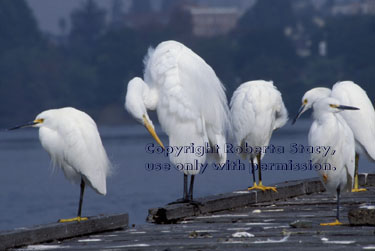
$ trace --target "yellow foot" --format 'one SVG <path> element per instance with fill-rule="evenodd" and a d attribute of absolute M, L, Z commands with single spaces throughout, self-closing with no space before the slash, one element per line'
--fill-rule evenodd
<path fill-rule="evenodd" d="M 258 186 L 261 187 L 265 190 L 271 190 L 275 192 L 277 192 L 277 191 L 276 187 L 265 186 L 261 184 Z"/>
<path fill-rule="evenodd" d="M 255 183 L 254 182 L 253 186 L 248 188 L 249 192 L 251 190 L 258 189 L 263 191 L 267 190 L 263 187 L 265 186 L 259 186 Z"/>
<path fill-rule="evenodd" d="M 354 188 L 350 191 L 353 192 L 364 192 L 368 190 L 365 188 Z"/>
<path fill-rule="evenodd" d="M 248 188 L 249 192 L 251 190 L 258 189 L 264 191 L 269 190 L 273 190 L 271 191 L 277 192 L 277 191 L 276 187 L 272 187 L 264 186 L 260 181 L 260 183 L 258 186 L 255 182 L 253 185 L 253 186 Z"/>
<path fill-rule="evenodd" d="M 322 223 L 319 225 L 324 226 L 336 226 L 343 225 L 343 223 L 342 223 L 336 219 L 335 222 L 327 223 Z"/>
<path fill-rule="evenodd" d="M 78 222 L 86 220 L 88 220 L 88 218 L 86 217 L 74 217 L 76 218 L 66 219 L 61 219 L 57 222 L 61 223 L 72 222 L 76 221 Z"/>

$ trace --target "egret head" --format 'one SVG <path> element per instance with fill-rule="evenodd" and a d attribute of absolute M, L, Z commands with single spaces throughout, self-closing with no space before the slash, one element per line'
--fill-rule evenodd
<path fill-rule="evenodd" d="M 148 117 L 143 95 L 144 90 L 143 85 L 143 80 L 140 78 L 136 77 L 129 81 L 127 88 L 127 91 L 125 99 L 125 109 L 140 123 L 144 124 L 144 116 Z"/>
<path fill-rule="evenodd" d="M 145 102 L 146 94 L 148 86 L 144 82 L 141 78 L 136 77 L 129 81 L 127 88 L 127 91 L 125 99 L 125 108 L 137 121 L 145 126 L 148 131 L 161 147 L 165 148 L 155 131 L 154 126 L 147 113 Z"/>
<path fill-rule="evenodd" d="M 71 109 L 70 107 L 68 108 L 56 109 L 52 109 L 44 111 L 37 115 L 34 121 L 35 125 L 34 123 L 33 127 L 41 127 L 43 126 L 51 128 L 57 128 L 58 126 L 58 124 L 62 123 L 62 120 L 64 120 L 62 113 L 63 110 Z M 72 116 L 74 115 L 70 115 L 68 116 Z"/>
<path fill-rule="evenodd" d="M 292 124 L 294 124 L 299 117 L 306 111 L 311 108 L 315 102 L 322 98 L 328 97 L 330 95 L 331 91 L 329 88 L 319 87 L 315 88 L 314 88 L 306 92 L 302 98 L 302 104 L 300 108 L 299 109 L 297 114 L 293 120 Z"/>
<path fill-rule="evenodd" d="M 13 127 L 7 130 L 13 130 L 22 128 L 27 127 L 40 127 L 44 124 L 45 120 L 44 118 L 40 117 L 39 118 L 39 114 L 34 121 L 31 121 L 24 124 Z"/>

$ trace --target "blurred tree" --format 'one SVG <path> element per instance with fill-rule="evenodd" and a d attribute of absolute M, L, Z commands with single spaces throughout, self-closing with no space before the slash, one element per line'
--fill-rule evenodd
<path fill-rule="evenodd" d="M 332 77 L 336 79 L 336 81 L 345 80 L 351 80 L 356 81 L 368 90 L 373 88 L 373 83 L 375 79 L 374 74 L 374 66 L 373 61 L 375 57 L 375 15 L 356 15 L 352 16 L 336 16 L 327 18 L 325 28 L 322 32 L 324 35 L 323 39 L 327 42 L 327 58 L 330 60 L 339 60 L 339 64 L 335 67 L 340 66 L 337 70 L 331 73 Z"/>
<path fill-rule="evenodd" d="M 123 104 L 123 92 L 126 84 L 133 76 L 142 76 L 143 66 L 142 61 L 147 51 L 149 44 L 144 40 L 134 31 L 127 28 L 123 28 L 118 30 L 114 30 L 107 33 L 100 41 L 97 51 L 96 65 L 101 65 L 98 69 L 98 80 L 100 84 L 97 87 L 96 93 L 100 93 L 97 97 L 95 103 L 95 107 L 101 107 L 115 103 L 118 104 Z"/>
<path fill-rule="evenodd" d="M 233 34 L 235 41 L 233 49 L 234 59 L 234 65 L 233 69 L 235 69 L 240 82 L 258 79 L 273 80 L 281 92 L 285 92 L 289 89 L 298 85 L 299 71 L 302 61 L 296 54 L 296 49 L 291 38 L 288 35 L 287 30 L 292 28 L 295 24 L 296 20 L 290 0 L 283 1 L 275 0 L 263 0 L 258 2 L 247 12 L 246 12 L 240 20 L 236 29 Z M 294 100 L 286 100 L 286 106 L 291 105 Z M 230 88 L 235 90 L 236 86 Z"/>
<path fill-rule="evenodd" d="M 161 7 L 162 11 L 167 12 L 168 12 L 174 8 L 179 2 L 174 0 L 162 0 L 162 4 Z"/>
<path fill-rule="evenodd" d="M 60 33 L 62 36 L 66 36 L 67 26 L 66 20 L 65 18 L 61 18 L 58 20 L 58 24 L 60 31 Z"/>
<path fill-rule="evenodd" d="M 167 32 L 176 39 L 178 40 L 182 40 L 187 41 L 188 39 L 191 40 L 193 27 L 192 24 L 192 20 L 191 16 L 189 12 L 185 7 L 182 1 L 181 4 L 176 4 L 173 8 L 170 13 L 170 17 L 168 25 L 166 28 Z"/>
<path fill-rule="evenodd" d="M 375 79 L 375 66 L 372 62 L 375 55 L 375 16 L 330 16 L 326 13 L 310 11 L 313 7 L 298 1 L 262 0 L 240 18 L 237 29 L 228 35 L 209 38 L 192 37 L 192 27 L 190 14 L 185 11 L 184 4 L 190 4 L 192 0 L 164 0 L 162 12 L 148 14 L 143 12 L 151 9 L 150 1 L 135 1 L 134 11 L 140 11 L 144 13 L 132 13 L 137 18 L 146 20 L 145 25 L 131 29 L 120 25 L 114 29 L 106 29 L 105 20 L 105 12 L 97 6 L 93 0 L 88 0 L 71 14 L 72 28 L 65 43 L 56 43 L 40 33 L 31 11 L 23 0 L 1 0 L 0 6 L 0 98 L 3 104 L 0 108 L 0 123 L 9 126 L 34 116 L 42 110 L 64 106 L 74 106 L 88 112 L 97 120 L 100 116 L 106 122 L 112 117 L 120 118 L 126 116 L 123 110 L 123 101 L 127 83 L 132 77 L 142 75 L 143 67 L 142 61 L 149 46 L 155 46 L 163 41 L 172 39 L 182 42 L 191 48 L 210 64 L 227 87 L 228 98 L 241 82 L 257 79 L 273 80 L 283 94 L 284 101 L 289 109 L 294 110 L 305 90 L 318 86 L 330 86 L 337 81 L 350 79 L 362 85 L 371 97 L 375 87 L 371 86 Z M 297 56 L 296 51 L 300 37 L 311 41 L 312 55 L 304 58 Z M 327 57 L 319 56 L 317 47 L 320 41 L 325 41 L 327 45 Z M 117 10 L 121 9 L 120 0 L 113 0 L 113 8 Z M 156 21 L 162 15 L 168 17 L 162 21 Z M 65 23 L 60 21 L 60 26 L 64 31 Z"/>
<path fill-rule="evenodd" d="M 130 12 L 139 13 L 144 13 L 151 12 L 152 10 L 150 0 L 133 0 L 132 3 L 130 10 Z"/>
<path fill-rule="evenodd" d="M 262 1 L 257 1 L 255 5 L 247 11 L 239 21 L 238 28 L 241 32 L 249 30 L 258 29 L 271 30 L 284 30 L 284 28 L 288 26 L 292 26 L 295 22 L 295 16 L 292 9 L 292 0 L 260 0 Z"/>
<path fill-rule="evenodd" d="M 286 37 L 284 29 L 288 26 L 293 25 L 293 13 L 289 0 L 285 1 L 271 0 L 265 0 L 263 1 L 258 1 L 256 5 L 246 13 L 240 20 L 237 28 L 234 33 L 236 40 L 236 67 L 241 78 L 245 80 L 249 77 L 255 74 L 255 77 L 262 77 L 268 79 L 278 77 L 273 69 L 277 69 L 280 67 L 277 63 L 287 64 L 292 63 L 298 59 L 295 52 L 295 49 L 290 39 Z M 268 61 L 269 66 L 273 65 L 273 67 L 261 67 L 261 62 L 265 63 Z M 285 67 L 290 71 L 291 67 Z M 277 73 L 282 75 L 282 72 Z"/>
<path fill-rule="evenodd" d="M 72 47 L 80 50 L 83 49 L 93 47 L 105 30 L 105 12 L 103 9 L 99 8 L 95 1 L 91 0 L 86 0 L 80 8 L 73 11 L 71 15 L 71 21 L 72 25 L 71 30 L 69 37 L 70 43 Z"/>
<path fill-rule="evenodd" d="M 124 20 L 123 5 L 123 1 L 121 0 L 112 0 L 111 5 L 111 15 L 110 28 L 113 29 L 118 29 L 124 26 Z"/>
<path fill-rule="evenodd" d="M 97 64 L 98 55 L 97 50 L 100 40 L 106 33 L 106 27 L 105 18 L 106 12 L 97 5 L 95 1 L 91 0 L 86 0 L 78 9 L 74 10 L 71 15 L 71 21 L 72 25 L 68 41 L 68 46 L 60 48 L 65 57 L 62 63 L 67 69 L 64 69 L 65 75 L 60 78 L 64 82 L 65 90 L 69 93 L 68 97 L 71 104 L 80 107 L 84 107 L 95 117 L 94 109 L 97 97 L 103 94 L 105 89 L 105 82 L 99 83 L 98 70 L 101 66 Z"/>
<path fill-rule="evenodd" d="M 40 62 L 40 57 L 46 44 L 39 31 L 35 20 L 30 9 L 24 0 L 5 0 L 0 2 L 0 77 L 0 98 L 2 102 L 0 109 L 0 123 L 9 125 L 13 124 L 23 116 L 23 121 L 26 113 L 33 117 L 38 109 L 43 106 L 43 101 L 40 90 L 38 90 L 37 73 L 33 67 Z"/>
<path fill-rule="evenodd" d="M 24 0 L 2 0 L 0 3 L 0 52 L 4 51 L 20 46 L 34 46 L 39 43 L 41 39 L 41 35 L 38 29 L 36 21 L 32 14 L 30 9 Z"/>

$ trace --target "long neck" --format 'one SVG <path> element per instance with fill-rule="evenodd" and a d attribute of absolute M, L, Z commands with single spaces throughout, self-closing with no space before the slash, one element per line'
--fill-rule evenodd
<path fill-rule="evenodd" d="M 144 103 L 147 109 L 151 110 L 155 110 L 157 106 L 158 100 L 159 95 L 157 89 L 153 88 L 149 88 L 149 86 L 145 83 L 143 87 L 143 97 Z"/>
<path fill-rule="evenodd" d="M 331 121 L 336 119 L 336 114 L 332 113 L 333 112 L 322 111 L 318 111 L 314 110 L 313 115 L 314 120 L 318 122 L 320 124 L 322 124 L 326 122 Z"/>

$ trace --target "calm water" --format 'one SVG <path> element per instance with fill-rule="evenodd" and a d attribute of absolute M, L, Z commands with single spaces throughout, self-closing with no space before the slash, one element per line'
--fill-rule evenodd
<path fill-rule="evenodd" d="M 53 170 L 48 156 L 39 143 L 37 130 L 33 128 L 0 133 L 0 157 L 1 161 L 0 192 L 0 230 L 5 230 L 38 224 L 55 222 L 60 218 L 75 217 L 79 195 L 79 186 L 69 183 L 65 178 L 60 170 Z M 114 170 L 112 176 L 108 178 L 107 186 L 108 194 L 102 197 L 90 189 L 86 190 L 83 206 L 83 216 L 129 212 L 131 224 L 140 224 L 144 223 L 149 208 L 161 206 L 182 196 L 182 173 L 174 169 L 167 171 L 148 171 L 145 167 L 147 163 L 169 163 L 168 158 L 155 154 L 146 153 L 145 147 L 149 143 L 155 143 L 141 125 L 134 125 L 125 127 L 100 127 L 103 143 L 114 166 Z M 246 188 L 252 183 L 248 168 L 244 171 L 214 170 L 210 164 L 203 174 L 197 177 L 195 185 L 195 197 L 217 194 Z M 285 153 L 281 154 L 271 153 L 267 154 L 262 161 L 270 163 L 286 162 L 290 160 L 301 163 L 309 160 L 309 153 L 295 154 L 289 153 L 291 143 L 307 145 L 307 135 L 311 121 L 307 120 L 299 120 L 295 126 L 288 125 L 274 133 L 271 144 L 284 147 Z M 293 180 L 316 176 L 315 171 L 263 171 L 264 184 L 270 184 L 288 180 Z M 360 166 L 360 172 L 373 172 L 373 167 L 367 160 L 361 159 Z M 168 143 L 167 138 L 157 129 L 163 142 Z M 231 154 L 230 160 L 238 160 L 237 155 Z"/>

